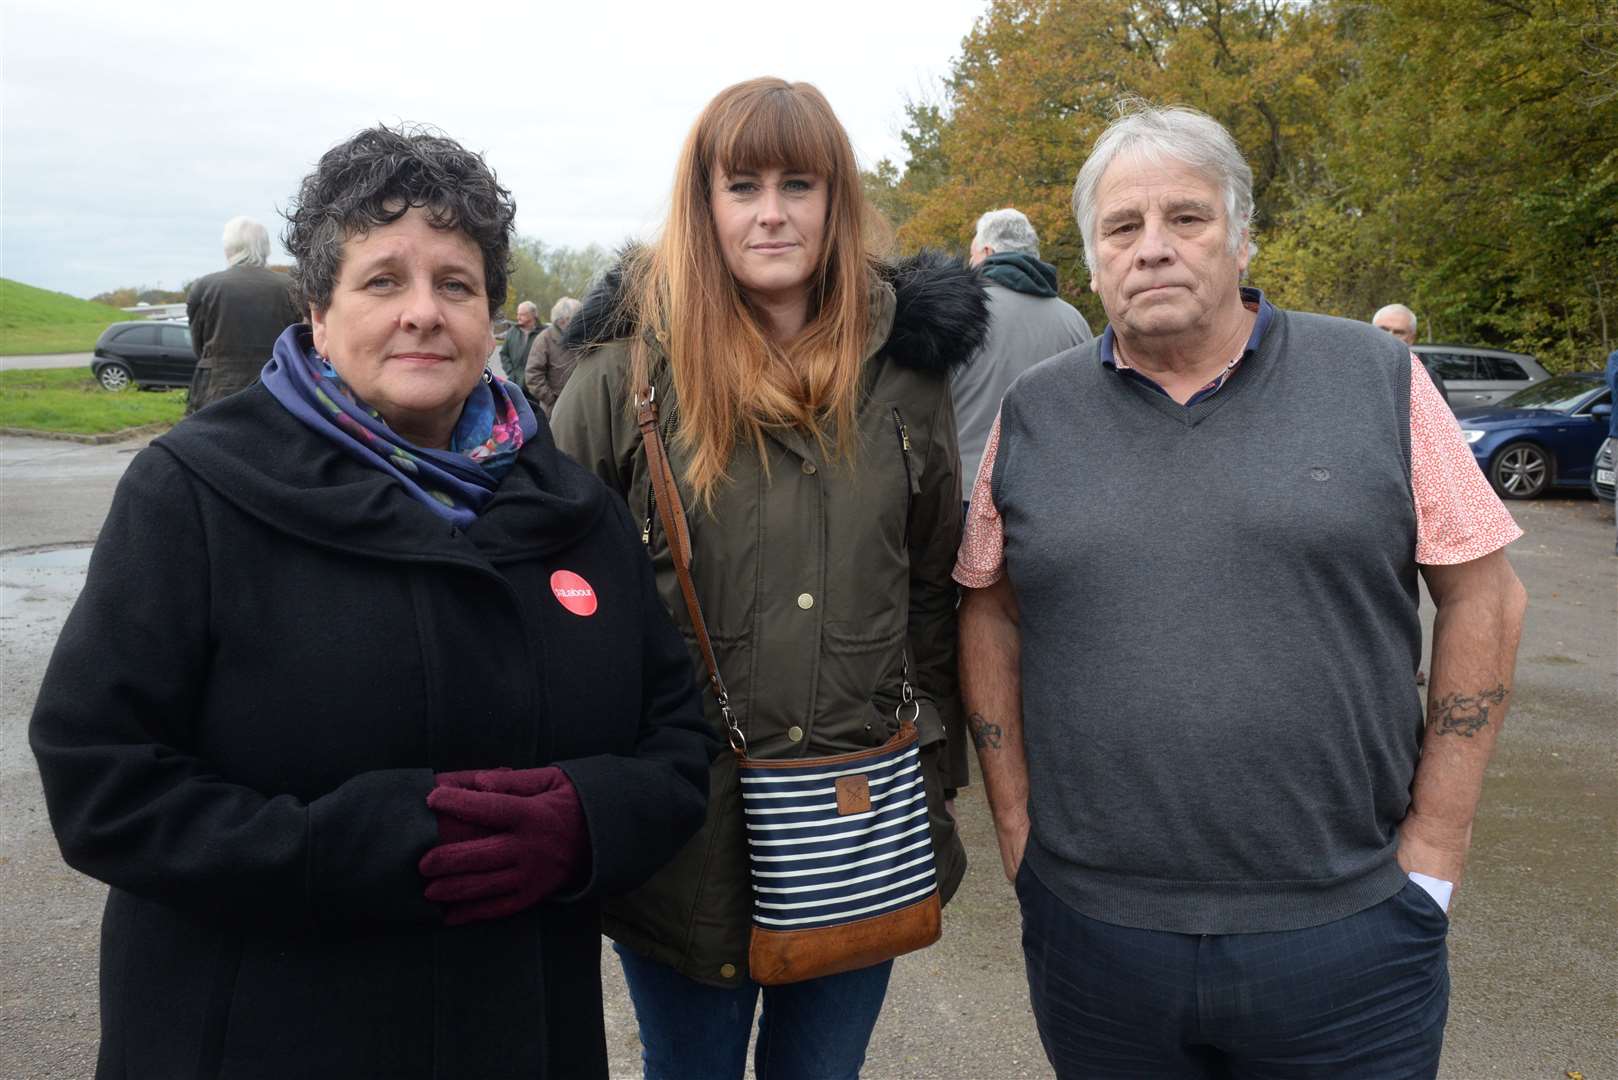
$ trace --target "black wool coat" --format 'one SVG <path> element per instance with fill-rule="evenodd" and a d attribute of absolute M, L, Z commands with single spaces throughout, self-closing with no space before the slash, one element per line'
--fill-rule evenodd
<path fill-rule="evenodd" d="M 566 1077 L 606 1075 L 600 995 L 598 897 L 637 886 L 701 825 L 716 741 L 703 722 L 690 660 L 657 597 L 649 566 L 622 502 L 556 450 L 545 421 L 478 520 L 463 533 L 409 497 L 396 482 L 309 431 L 258 385 L 179 425 L 135 458 L 119 488 L 78 600 L 51 661 L 29 730 L 59 843 L 70 865 L 109 884 L 101 954 L 101 1077 Z M 425 803 L 436 771 L 558 763 L 579 791 L 588 827 L 592 876 L 576 893 L 506 919 L 450 928 L 423 898 L 417 860 L 438 841 L 436 819 Z"/>

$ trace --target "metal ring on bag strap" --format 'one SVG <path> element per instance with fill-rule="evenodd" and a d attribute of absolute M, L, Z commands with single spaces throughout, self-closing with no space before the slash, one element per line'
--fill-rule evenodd
<path fill-rule="evenodd" d="M 909 680 L 908 649 L 902 651 L 902 677 L 901 700 L 894 710 L 895 719 L 902 724 L 908 721 L 901 715 L 906 705 L 910 706 L 912 710 L 908 722 L 914 725 L 919 717 L 920 710 L 919 701 L 916 700 L 913 687 Z"/>

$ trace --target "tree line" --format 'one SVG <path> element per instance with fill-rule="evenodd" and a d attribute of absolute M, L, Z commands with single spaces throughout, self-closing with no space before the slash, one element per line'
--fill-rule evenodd
<path fill-rule="evenodd" d="M 582 299 L 593 279 L 614 264 L 614 256 L 601 246 L 593 243 L 582 248 L 546 244 L 537 238 L 521 236 L 513 246 L 507 301 L 502 311 L 508 319 L 515 319 L 517 305 L 524 300 L 534 302 L 541 322 L 549 322 L 551 309 L 556 301 L 566 296 Z"/>
<path fill-rule="evenodd" d="M 1554 370 L 1597 367 L 1618 337 L 1618 5 L 1608 0 L 994 0 L 972 30 L 938 93 L 907 105 L 906 166 L 883 161 L 863 176 L 867 192 L 896 229 L 900 247 L 940 246 L 964 252 L 978 214 L 1003 205 L 1023 209 L 1041 232 L 1043 257 L 1059 267 L 1064 295 L 1097 326 L 1105 320 L 1092 293 L 1069 203 L 1074 178 L 1092 143 L 1127 94 L 1202 109 L 1230 128 L 1253 168 L 1258 252 L 1248 276 L 1279 305 L 1368 320 L 1383 303 L 1404 301 L 1418 312 L 1422 339 L 1492 345 L 1532 353 Z"/>

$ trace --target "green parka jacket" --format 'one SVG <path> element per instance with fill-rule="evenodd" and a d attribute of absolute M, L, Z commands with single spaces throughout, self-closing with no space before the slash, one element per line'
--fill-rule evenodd
<path fill-rule="evenodd" d="M 974 354 L 988 326 L 982 282 L 975 273 L 941 256 L 925 254 L 885 270 L 873 286 L 873 333 L 856 421 L 860 437 L 852 461 L 829 456 L 800 431 L 776 430 L 766 438 L 767 470 L 750 448 L 737 449 L 711 512 L 686 495 L 695 584 L 722 675 L 752 757 L 779 758 L 836 754 L 878 745 L 894 734 L 906 654 L 921 710 L 917 721 L 942 898 L 951 897 L 965 870 L 965 852 L 943 802 L 943 789 L 966 783 L 965 735 L 957 691 L 954 562 L 961 532 L 961 481 L 948 371 Z M 645 886 L 604 906 L 605 931 L 621 944 L 707 984 L 733 985 L 746 973 L 752 900 L 734 754 L 725 752 L 712 769 L 708 818 L 700 834 Z M 640 330 L 628 322 L 616 270 L 589 298 L 569 329 L 568 344 L 585 352 L 550 418 L 558 445 L 623 495 L 643 530 L 663 600 L 690 646 L 694 677 L 705 687 L 706 675 L 657 515 L 628 385 L 629 339 Z M 673 436 L 679 409 L 669 371 L 653 363 L 656 400 L 675 475 L 683 479 L 687 460 Z M 704 693 L 709 720 L 722 731 L 717 704 Z"/>

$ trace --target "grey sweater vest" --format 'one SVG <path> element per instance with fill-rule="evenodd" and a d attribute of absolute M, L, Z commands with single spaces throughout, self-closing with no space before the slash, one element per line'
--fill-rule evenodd
<path fill-rule="evenodd" d="M 993 486 L 1004 527 L 1007 568 L 1020 609 L 1023 722 L 1030 777 L 1030 866 L 1070 907 L 1106 923 L 1186 933 L 1239 933 L 1302 928 L 1346 916 L 1393 895 L 1406 879 L 1395 860 L 1395 832 L 1407 809 L 1423 719 L 1413 675 L 1420 653 L 1415 514 L 1409 476 L 1410 357 L 1401 343 L 1365 324 L 1279 310 L 1259 346 L 1220 392 L 1188 408 L 1100 364 L 1095 342 L 1049 359 L 1020 378 L 1005 398 Z"/>

